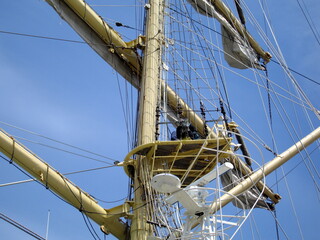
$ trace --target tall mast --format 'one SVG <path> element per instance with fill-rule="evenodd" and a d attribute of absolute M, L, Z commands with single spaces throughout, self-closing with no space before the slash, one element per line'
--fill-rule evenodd
<path fill-rule="evenodd" d="M 156 109 L 160 79 L 160 54 L 162 30 L 160 25 L 161 7 L 161 0 L 150 0 L 146 8 L 147 10 L 146 22 L 147 20 L 146 29 L 146 45 L 144 53 L 142 76 L 141 77 L 141 84 L 139 104 L 139 124 L 138 145 L 149 143 L 155 141 L 155 131 Z"/>
<path fill-rule="evenodd" d="M 146 45 L 144 53 L 139 104 L 138 144 L 139 145 L 150 143 L 155 141 L 156 109 L 160 85 L 160 65 L 161 51 L 162 29 L 162 23 L 163 13 L 162 0 L 150 0 L 146 7 Z M 147 214 L 145 190 L 146 188 L 146 178 L 143 176 L 145 168 L 141 166 L 148 166 L 149 164 L 145 158 L 139 157 L 136 162 L 134 173 L 134 186 L 135 194 L 134 198 L 133 217 L 131 227 L 131 239 L 141 240 L 146 239 L 151 232 L 150 226 L 147 222 Z"/>

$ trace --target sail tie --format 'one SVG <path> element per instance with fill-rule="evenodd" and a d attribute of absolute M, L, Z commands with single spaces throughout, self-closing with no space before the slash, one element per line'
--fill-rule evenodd
<path fill-rule="evenodd" d="M 10 136 L 10 138 L 11 138 L 13 142 L 12 153 L 9 163 L 12 164 L 13 162 L 15 151 L 15 144 L 16 142 L 14 137 Z"/>
<path fill-rule="evenodd" d="M 47 163 L 46 179 L 45 177 L 46 180 L 45 185 L 46 189 L 49 189 L 48 184 L 49 170 L 49 166 Z"/>

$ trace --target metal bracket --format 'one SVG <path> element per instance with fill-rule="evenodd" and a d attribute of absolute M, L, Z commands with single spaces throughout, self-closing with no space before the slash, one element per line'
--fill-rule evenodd
<path fill-rule="evenodd" d="M 145 47 L 145 43 L 146 37 L 141 35 L 139 36 L 138 37 L 138 38 L 133 40 L 129 42 L 126 42 L 127 47 L 130 48 L 139 49 L 143 50 Z"/>

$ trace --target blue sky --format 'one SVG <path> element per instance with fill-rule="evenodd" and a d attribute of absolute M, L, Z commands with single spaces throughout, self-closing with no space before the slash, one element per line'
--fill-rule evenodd
<path fill-rule="evenodd" d="M 92 50 L 85 44 L 41 39 L 0 33 L 0 121 L 25 129 L 122 161 L 130 147 L 127 142 L 127 131 L 123 116 L 118 84 L 124 85 L 124 80 L 117 77 L 115 72 Z M 37 183 L 26 183 L 7 187 L 0 188 L 0 212 L 5 214 L 43 236 L 45 235 L 47 212 L 51 211 L 49 239 L 91 239 L 91 236 L 79 212 L 63 202 Z M 282 2 L 273 0 L 268 2 L 271 18 L 277 38 L 290 67 L 319 82 L 320 45 L 317 43 L 299 9 L 296 1 Z M 0 0 L 0 31 L 4 31 L 82 41 L 76 34 L 44 1 L 36 0 Z M 108 201 L 121 199 L 126 196 L 128 179 L 120 168 L 113 168 L 74 175 L 68 177 L 83 189 L 98 198 Z M 20 140 L 34 152 L 62 173 L 107 166 L 103 163 L 61 152 L 32 143 Z M 297 191 L 292 194 L 305 208 L 297 211 L 311 221 L 305 223 L 307 239 L 316 239 L 315 230 L 320 227 L 315 218 L 319 211 L 319 202 L 315 195 L 309 196 L 307 200 L 298 193 L 313 187 L 304 183 L 305 168 L 299 172 L 295 171 L 289 178 L 297 177 L 301 180 L 294 186 Z M 114 19 L 129 25 L 134 21 L 134 14 L 126 8 L 97 8 L 103 17 Z M 4 161 L 0 161 L 0 184 L 27 179 L 25 175 Z M 33 239 L 21 231 L 17 230 L 4 221 L 0 221 L 0 239 Z M 41 142 L 71 151 L 75 150 L 42 139 L 0 123 L 0 127 L 4 129 L 12 135 L 26 138 L 33 141 Z M 320 109 L 319 96 L 319 86 L 297 77 L 298 81 L 316 107 Z M 305 2 L 319 32 L 320 30 L 320 3 L 315 0 L 306 0 Z M 136 2 L 127 0 L 122 3 L 132 5 Z M 292 218 L 292 215 L 281 215 L 282 219 Z M 97 0 L 94 4 L 107 4 L 102 0 Z M 294 232 L 291 239 L 301 239 Z M 96 227 L 99 236 L 103 239 L 100 230 Z M 115 1 L 106 1 L 114 4 L 120 4 Z M 102 204 L 107 208 L 114 205 Z M 271 221 L 265 225 L 275 224 Z M 279 79 L 284 76 L 276 75 Z M 288 200 L 283 200 L 289 205 Z"/>

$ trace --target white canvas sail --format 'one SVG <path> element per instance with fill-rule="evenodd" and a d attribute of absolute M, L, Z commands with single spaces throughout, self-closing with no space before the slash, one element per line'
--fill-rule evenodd
<path fill-rule="evenodd" d="M 285 171 L 271 174 L 267 163 L 274 158 L 284 160 L 283 150 L 300 144 L 301 139 L 320 125 L 312 110 L 318 108 L 317 94 L 310 94 L 310 103 L 295 90 L 297 83 L 293 84 L 277 71 L 281 68 L 273 62 L 268 65 L 268 76 L 259 70 L 259 60 L 267 62 L 266 56 L 220 8 L 221 0 L 193 1 L 168 0 L 164 1 L 137 1 L 133 7 L 132 0 L 110 0 L 107 5 L 100 5 L 94 0 L 47 0 L 52 7 L 38 1 L 3 1 L 0 5 L 16 14 L 3 14 L 4 24 L 9 30 L 30 34 L 27 36 L 3 34 L 0 39 L 4 47 L 1 68 L 3 79 L 1 127 L 8 133 L 5 153 L 1 155 L 1 211 L 41 234 L 44 227 L 43 220 L 49 208 L 52 213 L 52 224 L 49 231 L 49 239 L 161 239 L 283 239 L 314 239 L 316 232 L 308 231 L 319 214 L 318 202 L 319 186 L 317 153 L 320 143 L 313 144 L 283 166 Z M 159 85 L 144 99 L 148 101 L 157 94 L 156 109 L 144 111 L 136 99 L 144 94 L 140 87 L 142 71 L 138 71 L 140 64 L 152 72 L 146 82 L 158 81 Z M 134 43 L 138 38 L 147 39 L 144 20 L 155 16 L 153 3 L 163 8 L 164 19 L 155 20 L 151 25 L 162 24 L 149 36 L 156 45 L 148 53 Z M 41 186 L 35 184 L 12 165 L 27 173 L 18 165 L 32 165 L 18 150 L 18 141 L 27 146 L 29 154 L 41 156 L 42 169 L 30 167 Z M 138 112 L 156 120 L 146 122 L 156 129 L 148 132 L 157 140 L 139 146 L 137 139 Z M 288 68 L 280 56 L 275 39 L 261 42 L 288 73 Z M 172 175 L 172 180 L 164 179 L 170 191 L 163 191 L 152 187 L 153 176 Z M 7 227 L 2 221 L 0 239 L 26 239 Z M 254 16 L 260 15 L 259 1 L 241 2 L 245 12 L 254 11 Z M 126 53 L 132 51 L 133 60 L 159 53 L 148 66 L 142 61 L 135 65 Z M 248 28 L 257 29 L 259 36 L 264 39 L 263 28 L 248 13 Z M 309 61 L 305 49 L 293 48 L 290 41 L 291 48 L 301 57 L 298 62 L 316 63 L 316 57 Z M 220 167 L 225 159 L 235 170 L 224 173 L 230 178 L 225 183 L 219 176 L 224 172 Z M 107 41 L 111 26 L 126 42 Z M 32 34 L 60 37 L 60 41 L 29 36 Z M 78 209 L 73 208 L 45 189 L 47 188 L 64 198 Z M 177 134 L 176 139 L 169 138 L 183 126 L 183 134 Z M 234 0 L 222 0 L 224 4 L 232 7 Z M 83 39 L 69 42 L 75 38 L 74 29 Z M 88 17 L 97 12 L 95 24 Z M 211 181 L 202 182 L 204 176 L 210 176 Z M 139 230 L 144 237 L 137 236 Z M 64 32 L 53 31 L 63 28 Z M 90 222 L 88 217 L 97 222 Z"/>
<path fill-rule="evenodd" d="M 189 3 L 200 13 L 207 16 L 216 18 L 220 22 L 221 26 L 221 32 L 225 59 L 230 66 L 235 68 L 244 69 L 254 67 L 262 70 L 266 69 L 258 62 L 258 55 L 248 42 L 244 39 L 233 25 L 231 25 L 227 19 L 215 9 L 214 5 L 210 1 L 204 0 L 188 0 Z"/>

